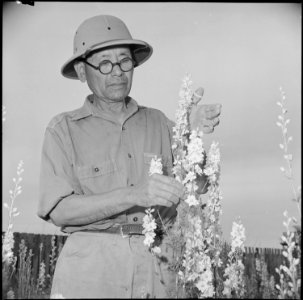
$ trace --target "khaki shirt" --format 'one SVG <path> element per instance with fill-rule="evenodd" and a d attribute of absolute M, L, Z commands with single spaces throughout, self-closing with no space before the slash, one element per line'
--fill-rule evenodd
<path fill-rule="evenodd" d="M 163 167 L 165 175 L 170 175 L 173 161 L 171 146 L 173 122 L 168 119 L 160 110 L 140 106 L 131 98 L 127 98 L 127 114 L 123 122 L 119 122 L 110 114 L 99 109 L 93 99 L 93 95 L 89 95 L 82 107 L 76 110 L 59 114 L 51 120 L 46 129 L 42 151 L 40 181 L 40 190 L 38 212 L 38 216 L 47 221 L 51 222 L 49 214 L 52 210 L 62 199 L 73 194 L 82 195 L 102 194 L 116 189 L 135 185 L 141 180 L 148 175 L 150 160 L 155 155 L 162 158 Z M 116 223 L 142 223 L 145 208 L 136 206 L 120 214 L 101 220 L 96 223 L 79 226 L 68 226 L 60 229 L 65 232 L 71 232 L 86 229 L 105 229 Z M 170 208 L 159 206 L 158 208 L 165 222 L 172 220 L 176 213 L 175 206 Z"/>

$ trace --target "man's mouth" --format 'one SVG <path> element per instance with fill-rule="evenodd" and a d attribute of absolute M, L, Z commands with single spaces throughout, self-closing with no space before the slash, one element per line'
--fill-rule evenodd
<path fill-rule="evenodd" d="M 117 87 L 124 85 L 128 84 L 126 83 L 128 82 L 115 82 L 117 83 L 112 83 L 107 86 L 119 86 Z"/>

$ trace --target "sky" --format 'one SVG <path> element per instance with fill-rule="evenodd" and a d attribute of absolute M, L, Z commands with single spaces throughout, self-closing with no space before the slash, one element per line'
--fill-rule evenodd
<path fill-rule="evenodd" d="M 205 135 L 204 140 L 207 149 L 213 140 L 219 142 L 221 154 L 221 174 L 220 185 L 223 197 L 221 223 L 225 239 L 229 241 L 233 221 L 240 217 L 246 231 L 246 246 L 279 248 L 280 236 L 285 229 L 282 224 L 284 220 L 283 213 L 286 209 L 290 215 L 299 218 L 297 207 L 293 201 L 291 181 L 285 178 L 279 168 L 286 165 L 279 145 L 282 141 L 281 129 L 275 125 L 281 112 L 276 102 L 281 100 L 280 86 L 285 91 L 287 115 L 290 120 L 287 132 L 294 138 L 288 149 L 293 156 L 293 182 L 296 190 L 301 182 L 301 4 L 281 3 L 206 3 L 168 2 L 164 3 L 132 2 L 35 2 L 34 6 L 6 2 L 3 8 L 3 39 L 2 100 L 6 110 L 5 121 L 2 125 L 3 174 L 2 197 L 4 202 L 9 203 L 9 190 L 14 188 L 12 179 L 16 176 L 16 168 L 21 159 L 24 163 L 22 193 L 15 199 L 15 206 L 21 214 L 13 219 L 14 231 L 54 234 L 60 234 L 59 228 L 39 219 L 36 214 L 38 204 L 40 157 L 45 128 L 52 117 L 64 111 L 69 111 L 82 106 L 85 98 L 90 92 L 87 86 L 79 81 L 65 78 L 60 73 L 61 66 L 72 56 L 74 35 L 79 25 L 87 18 L 101 14 L 115 15 L 125 22 L 134 38 L 148 42 L 153 47 L 154 53 L 147 62 L 135 69 L 132 89 L 130 94 L 139 104 L 159 109 L 174 121 L 179 98 L 178 93 L 185 74 L 190 72 L 195 88 L 202 86 L 205 90 L 202 103 L 222 103 L 222 111 L 219 125 L 212 134 Z M 3 230 L 8 222 L 7 210 L 3 209 Z"/>

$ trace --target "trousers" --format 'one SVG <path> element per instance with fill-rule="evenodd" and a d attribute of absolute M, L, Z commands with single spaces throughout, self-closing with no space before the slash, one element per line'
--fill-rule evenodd
<path fill-rule="evenodd" d="M 132 235 L 123 237 L 119 234 L 113 234 L 102 232 L 75 232 L 68 237 L 61 251 L 57 261 L 52 284 L 51 297 L 58 297 L 58 295 L 65 298 L 170 298 L 169 291 L 175 282 L 175 275 L 169 269 L 168 261 L 172 258 L 170 248 L 163 245 L 161 247 L 161 256 L 165 259 L 160 259 L 150 253 L 147 247 L 143 244 L 144 236 L 140 235 Z"/>

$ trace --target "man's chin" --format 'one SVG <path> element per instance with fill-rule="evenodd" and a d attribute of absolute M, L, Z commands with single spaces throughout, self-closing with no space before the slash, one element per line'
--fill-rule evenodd
<path fill-rule="evenodd" d="M 113 101 L 115 102 L 119 102 L 124 101 L 124 100 L 127 96 L 127 94 L 123 93 L 111 93 L 108 98 Z"/>
<path fill-rule="evenodd" d="M 110 102 L 115 103 L 122 102 L 124 101 L 126 97 L 107 97 L 102 99 L 106 100 L 106 102 Z"/>

